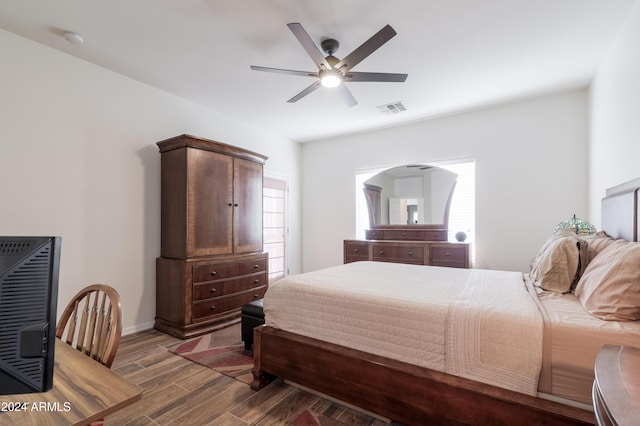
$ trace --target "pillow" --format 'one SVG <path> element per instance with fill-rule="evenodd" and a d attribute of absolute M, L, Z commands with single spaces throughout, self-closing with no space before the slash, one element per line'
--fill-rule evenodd
<path fill-rule="evenodd" d="M 575 293 L 584 307 L 591 315 L 604 320 L 635 321 L 640 319 L 640 243 L 634 243 L 621 240 L 616 240 L 598 254 L 587 267 L 578 284 Z"/>
<path fill-rule="evenodd" d="M 571 291 L 572 283 L 576 282 L 579 278 L 580 268 L 580 259 L 581 241 L 573 231 L 566 230 L 558 233 L 550 237 L 545 243 L 538 253 L 532 265 L 530 276 L 534 284 L 545 290 L 563 293 Z"/>
<path fill-rule="evenodd" d="M 600 231 L 590 236 L 582 237 L 582 238 L 586 243 L 586 255 L 584 259 L 585 263 L 585 267 L 603 250 L 610 245 L 616 240 L 609 236 L 603 231 Z"/>

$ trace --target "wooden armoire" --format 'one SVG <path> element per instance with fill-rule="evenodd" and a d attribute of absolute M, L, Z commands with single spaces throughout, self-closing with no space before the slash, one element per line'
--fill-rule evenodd
<path fill-rule="evenodd" d="M 245 304 L 263 297 L 268 285 L 268 254 L 263 252 L 263 165 L 267 158 L 260 154 L 226 144 L 188 135 L 182 135 L 156 143 L 161 153 L 161 256 L 156 261 L 156 313 L 155 328 L 179 338 L 188 338 L 222 328 L 239 321 L 241 308 Z"/>

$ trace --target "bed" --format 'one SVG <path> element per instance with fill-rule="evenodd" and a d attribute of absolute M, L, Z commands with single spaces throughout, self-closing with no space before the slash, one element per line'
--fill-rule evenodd
<path fill-rule="evenodd" d="M 260 389 L 277 376 L 399 422 L 410 424 L 594 424 L 590 394 L 595 356 L 604 343 L 640 346 L 640 325 L 637 300 L 630 296 L 610 310 L 606 302 L 620 297 L 604 292 L 598 283 L 628 258 L 640 260 L 638 238 L 638 180 L 608 190 L 602 204 L 603 233 L 584 238 L 566 234 L 551 236 L 536 258 L 531 274 L 503 271 L 471 270 L 373 262 L 357 262 L 287 278 L 270 287 L 264 301 L 266 325 L 254 330 L 254 389 Z"/>

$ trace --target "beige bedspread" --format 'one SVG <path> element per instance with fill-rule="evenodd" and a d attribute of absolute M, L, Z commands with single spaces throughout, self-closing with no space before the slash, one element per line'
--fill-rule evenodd
<path fill-rule="evenodd" d="M 542 316 L 525 287 L 522 274 L 517 272 L 457 269 L 374 262 L 357 262 L 286 278 L 272 285 L 265 296 L 264 308 L 267 325 L 364 351 L 491 384 L 535 396 L 542 360 Z"/>

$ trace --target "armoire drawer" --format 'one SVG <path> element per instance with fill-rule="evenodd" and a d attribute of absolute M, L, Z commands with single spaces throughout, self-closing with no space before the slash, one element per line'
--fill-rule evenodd
<path fill-rule="evenodd" d="M 235 293 L 243 292 L 253 288 L 265 286 L 267 285 L 267 277 L 266 273 L 258 273 L 260 274 L 251 275 L 236 279 L 212 282 L 201 284 L 197 284 L 193 286 L 193 300 L 195 301 L 207 299 L 224 296 Z"/>
<path fill-rule="evenodd" d="M 217 263 L 206 265 L 193 266 L 193 283 L 196 284 L 215 280 L 219 280 L 241 276 L 259 272 L 266 271 L 267 263 L 266 257 L 262 259 L 254 259 L 242 262 L 222 263 Z"/>
<path fill-rule="evenodd" d="M 193 319 L 195 320 L 240 308 L 244 305 L 253 301 L 263 298 L 267 288 L 268 287 L 264 286 L 239 294 L 233 295 L 210 299 L 200 301 L 193 303 Z"/>

